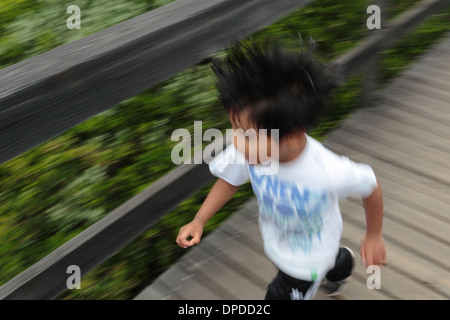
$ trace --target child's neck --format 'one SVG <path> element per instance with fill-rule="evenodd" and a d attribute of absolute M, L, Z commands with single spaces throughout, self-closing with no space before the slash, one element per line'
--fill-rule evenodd
<path fill-rule="evenodd" d="M 282 151 L 280 147 L 280 149 L 279 163 L 288 162 L 298 158 L 305 148 L 307 140 L 306 136 L 307 135 L 303 133 L 294 139 L 291 139 L 284 144 L 282 148 L 285 149 Z"/>

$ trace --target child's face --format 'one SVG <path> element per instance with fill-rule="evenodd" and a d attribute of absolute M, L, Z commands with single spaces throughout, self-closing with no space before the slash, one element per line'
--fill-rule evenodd
<path fill-rule="evenodd" d="M 270 132 L 263 132 L 266 130 L 257 130 L 248 120 L 247 112 L 243 111 L 234 120 L 229 115 L 229 119 L 232 125 L 233 131 L 233 143 L 237 150 L 244 155 L 244 156 L 250 164 L 257 164 L 266 163 L 271 159 L 277 159 L 278 155 L 277 151 L 278 145 L 274 138 L 270 136 Z"/>
<path fill-rule="evenodd" d="M 229 119 L 233 129 L 233 143 L 237 150 L 239 152 L 244 155 L 244 156 L 250 164 L 257 164 L 266 163 L 272 160 L 276 160 L 280 162 L 288 161 L 297 156 L 305 142 L 305 130 L 299 130 L 294 133 L 288 135 L 280 140 L 274 138 L 274 135 L 270 135 L 269 130 L 256 130 L 254 125 L 248 120 L 247 112 L 244 111 L 239 114 L 239 117 L 233 118 L 229 116 Z"/>

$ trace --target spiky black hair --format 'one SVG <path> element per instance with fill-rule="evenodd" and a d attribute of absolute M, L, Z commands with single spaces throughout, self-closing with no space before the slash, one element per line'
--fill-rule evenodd
<path fill-rule="evenodd" d="M 331 90 L 337 86 L 339 82 L 335 72 L 328 66 L 315 60 L 313 54 L 316 44 L 311 40 L 309 45 L 305 47 L 300 37 L 300 52 L 290 51 L 283 49 L 278 40 L 271 39 L 258 43 L 246 45 L 237 40 L 234 45 L 228 49 L 227 57 L 222 60 L 212 59 L 211 67 L 215 77 L 219 98 L 228 114 L 233 118 L 238 117 L 243 110 L 248 110 L 250 119 L 256 129 L 265 128 L 270 135 L 270 129 L 279 129 L 279 139 L 299 129 L 309 130 L 318 124 L 320 118 L 324 112 L 325 100 Z"/>

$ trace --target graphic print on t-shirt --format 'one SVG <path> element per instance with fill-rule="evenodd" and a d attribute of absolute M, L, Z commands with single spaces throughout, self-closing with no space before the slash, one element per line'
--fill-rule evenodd
<path fill-rule="evenodd" d="M 322 191 L 318 191 L 296 183 L 280 179 L 275 175 L 258 175 L 254 170 L 253 166 L 249 166 L 252 187 L 257 197 L 259 205 L 260 217 L 263 220 L 269 221 L 277 227 L 279 240 L 287 240 L 293 252 L 301 248 L 305 254 L 310 254 L 313 241 L 315 237 L 321 242 L 321 233 L 323 229 L 323 221 L 321 213 L 329 204 L 329 200 L 326 192 Z"/>

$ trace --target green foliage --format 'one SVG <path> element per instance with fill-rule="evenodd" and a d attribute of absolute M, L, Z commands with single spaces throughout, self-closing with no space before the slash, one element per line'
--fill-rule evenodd
<path fill-rule="evenodd" d="M 3 0 L 0 7 L 0 14 L 3 18 L 0 22 L 0 29 L 2 33 L 0 40 L 0 66 L 4 67 L 22 60 L 84 37 L 112 26 L 170 2 L 170 0 L 134 0 L 130 1 L 122 0 L 72 0 L 68 1 L 50 0 L 19 1 Z M 79 6 L 81 13 L 81 29 L 68 30 L 66 23 L 67 19 L 71 14 L 66 12 L 68 6 L 75 5 Z"/>
<path fill-rule="evenodd" d="M 330 61 L 355 45 L 369 32 L 366 26 L 366 20 L 367 18 L 366 9 L 370 4 L 370 0 L 339 1 L 327 0 L 316 1 L 305 7 L 299 9 L 284 18 L 274 25 L 268 27 L 256 33 L 250 38 L 256 40 L 267 37 L 275 37 L 281 39 L 286 46 L 292 49 L 299 48 L 298 39 L 300 33 L 303 40 L 308 40 L 311 38 L 316 42 L 318 49 L 317 55 L 319 59 L 326 61 Z"/>
<path fill-rule="evenodd" d="M 105 182 L 106 176 L 106 168 L 96 165 L 87 169 L 79 176 L 63 187 L 56 195 L 54 200 L 55 204 L 44 212 L 51 225 L 59 226 L 61 232 L 66 232 L 75 229 L 79 226 L 83 226 L 96 221 L 105 214 L 105 209 L 100 206 L 102 202 L 98 191 L 102 190 L 101 185 Z"/>
<path fill-rule="evenodd" d="M 187 128 L 192 134 L 194 121 L 203 120 L 203 131 L 212 127 L 224 130 L 229 127 L 226 115 L 216 96 L 216 90 L 207 65 L 198 65 L 190 68 L 73 128 L 62 135 L 0 165 L 0 286 L 97 221 L 174 168 L 170 157 L 172 148 L 178 141 L 171 141 L 171 133 L 178 128 Z M 42 0 L 2 0 L 0 6 L 0 67 L 4 67 L 108 27 L 169 2 L 145 0 L 127 1 L 123 0 L 69 1 L 80 6 L 82 13 L 82 30 L 68 30 L 65 25 L 67 16 L 65 10 L 69 2 Z M 82 289 L 64 292 L 59 299 L 130 299 L 188 250 L 177 248 L 175 241 L 179 228 L 191 220 L 212 186 L 212 182 L 180 204 L 145 233 L 83 278 Z M 368 33 L 365 23 L 367 16 L 365 11 L 369 2 L 364 0 L 347 0 L 343 1 L 317 0 L 308 6 L 297 10 L 277 23 L 257 32 L 245 41 L 257 41 L 270 36 L 280 38 L 287 48 L 298 49 L 298 32 L 306 40 L 312 36 L 318 45 L 317 58 L 327 62 L 359 43 Z M 400 68 L 408 63 L 447 30 L 450 15 L 447 10 L 431 20 L 391 51 L 387 52 L 382 73 L 384 81 L 393 77 Z M 362 77 L 357 74 L 336 90 L 330 99 L 329 112 L 312 135 L 321 140 L 346 117 L 358 104 Z M 216 228 L 253 194 L 249 183 L 240 188 L 232 200 L 213 217 L 205 228 L 205 235 Z M 402 13 L 414 0 L 395 3 L 395 14 Z"/>

